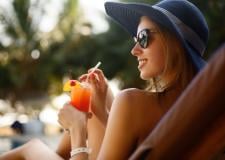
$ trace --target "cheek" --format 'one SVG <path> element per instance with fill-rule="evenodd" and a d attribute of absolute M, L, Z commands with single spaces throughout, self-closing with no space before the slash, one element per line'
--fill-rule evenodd
<path fill-rule="evenodd" d="M 151 53 L 150 55 L 149 53 L 150 62 L 152 69 L 154 69 L 157 74 L 161 74 L 159 73 L 163 72 L 165 65 L 165 55 L 164 51 L 163 46 L 158 46 L 154 48 L 152 48 Z"/>
<path fill-rule="evenodd" d="M 163 73 L 165 66 L 165 57 L 163 53 L 162 54 L 158 52 L 159 53 L 154 52 L 156 53 L 153 53 L 157 55 L 153 55 L 149 57 L 149 61 L 147 67 L 142 69 L 140 73 L 140 77 L 144 80 L 148 80 L 150 78 L 156 77 Z"/>
<path fill-rule="evenodd" d="M 164 70 L 165 64 L 165 55 L 163 51 L 164 50 L 159 50 L 158 52 L 154 52 L 153 62 L 155 67 L 159 69 L 158 70 L 162 72 Z"/>
<path fill-rule="evenodd" d="M 165 63 L 165 54 L 166 50 L 165 49 L 165 45 L 162 40 L 163 39 L 157 38 L 152 42 L 152 43 L 149 49 L 149 53 L 152 53 L 148 55 L 151 56 L 152 62 L 156 64 L 156 66 L 157 64 L 159 68 L 161 66 L 163 67 Z"/>
<path fill-rule="evenodd" d="M 142 69 L 141 75 L 142 79 L 147 79 L 155 77 L 159 75 L 164 71 L 165 65 L 165 55 L 163 49 L 158 47 L 159 48 L 152 48 L 148 53 L 148 65 L 143 71 Z"/>

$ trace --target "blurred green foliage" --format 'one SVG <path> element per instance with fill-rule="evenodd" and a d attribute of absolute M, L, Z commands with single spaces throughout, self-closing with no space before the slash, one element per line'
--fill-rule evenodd
<path fill-rule="evenodd" d="M 40 22 L 43 20 L 46 15 L 47 6 L 49 1 L 32 1 L 35 3 L 30 3 L 30 0 L 13 0 L 11 6 L 7 8 L 0 8 L 0 23 L 2 28 L 2 32 L 0 38 L 9 41 L 8 44 L 4 44 L 1 40 L 0 49 L 0 98 L 10 99 L 12 102 L 28 96 L 37 96 L 45 94 L 52 90 L 56 92 L 58 87 L 52 87 L 52 85 L 58 86 L 59 82 L 62 78 L 62 74 L 64 67 L 62 67 L 65 60 L 64 55 L 68 52 L 67 50 L 73 46 L 76 38 L 74 28 L 76 23 L 79 19 L 79 16 L 77 12 L 78 8 L 77 1 L 71 0 L 63 1 L 63 11 L 59 15 L 59 19 L 57 24 L 51 32 L 47 33 L 42 32 L 38 27 Z M 38 57 L 32 58 L 31 53 Z"/>
<path fill-rule="evenodd" d="M 189 0 L 193 3 L 202 11 L 207 21 L 209 28 L 210 33 L 209 37 L 208 46 L 205 55 L 205 59 L 209 59 L 212 54 L 221 44 L 225 42 L 225 20 L 224 16 L 225 6 L 225 1 L 223 0 Z"/>
<path fill-rule="evenodd" d="M 8 99 L 13 102 L 26 97 L 54 94 L 58 94 L 62 92 L 62 85 L 63 77 L 68 76 L 76 78 L 81 74 L 85 73 L 89 68 L 94 66 L 99 61 L 104 62 L 100 68 L 104 70 L 107 78 L 118 78 L 123 82 L 121 88 L 134 87 L 141 87 L 145 84 L 139 77 L 138 71 L 136 67 L 137 63 L 134 57 L 129 54 L 133 44 L 133 41 L 126 32 L 115 23 L 108 19 L 110 27 L 107 32 L 99 34 L 83 34 L 81 30 L 85 28 L 92 31 L 92 25 L 87 22 L 83 23 L 77 0 L 63 0 L 63 9 L 59 14 L 59 20 L 55 27 L 51 32 L 45 33 L 41 32 L 37 27 L 46 14 L 46 6 L 49 1 L 36 1 L 32 4 L 30 0 L 12 0 L 12 11 L 8 11 L 4 8 L 0 8 L 0 23 L 1 29 L 0 34 L 0 38 L 5 37 L 9 40 L 9 44 L 0 43 L 0 99 Z M 206 17 L 210 30 L 210 38 L 206 54 L 206 60 L 214 50 L 224 41 L 225 35 L 225 20 L 223 17 L 225 8 L 225 4 L 224 0 L 192 0 L 203 12 Z M 35 59 L 31 57 L 31 53 L 41 54 L 39 58 Z M 139 2 L 156 2 L 156 0 L 143 0 Z M 35 10 L 32 15 L 31 10 Z"/>

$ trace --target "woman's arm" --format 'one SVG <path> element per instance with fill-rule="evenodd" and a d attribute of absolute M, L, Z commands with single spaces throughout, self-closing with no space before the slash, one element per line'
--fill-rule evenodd
<path fill-rule="evenodd" d="M 133 108 L 136 106 L 132 106 L 132 96 L 130 96 L 129 92 L 121 92 L 115 99 L 113 103 L 108 122 L 102 146 L 99 154 L 98 159 L 117 160 L 122 160 L 127 159 L 134 149 L 136 145 L 137 135 L 137 129 L 134 116 L 135 114 Z M 62 126 L 70 130 L 71 140 L 71 145 L 73 149 L 81 147 L 86 147 L 87 125 L 87 117 L 86 113 L 81 112 L 66 104 L 60 111 L 59 116 L 59 121 Z M 76 155 L 71 159 L 78 160 L 87 160 L 89 155 L 85 153 L 81 153 Z"/>
<path fill-rule="evenodd" d="M 88 72 L 92 72 L 91 74 L 85 74 L 83 75 L 78 79 L 82 82 L 87 82 L 89 83 L 92 90 L 92 95 L 91 110 L 103 124 L 105 126 L 106 126 L 108 118 L 108 112 L 110 111 L 112 103 L 114 99 L 114 96 L 106 78 L 105 78 L 104 74 L 101 69 L 96 69 L 93 73 L 92 70 L 91 68 Z"/>
<path fill-rule="evenodd" d="M 70 139 L 70 135 L 68 133 L 64 132 L 61 139 L 57 149 L 56 148 L 56 153 L 61 156 L 61 157 L 65 159 L 69 159 L 70 157 L 71 146 Z"/>
<path fill-rule="evenodd" d="M 58 121 L 62 126 L 63 128 L 68 130 L 70 135 L 71 145 L 71 150 L 82 147 L 86 147 L 87 133 L 87 122 L 88 114 L 90 113 L 85 113 L 81 111 L 80 111 L 73 107 L 68 103 L 63 106 L 58 115 Z M 84 153 L 80 153 L 73 156 L 69 159 L 74 160 L 87 160 L 88 158 L 88 154 Z"/>
<path fill-rule="evenodd" d="M 81 127 L 72 126 L 69 130 L 70 130 L 71 138 L 71 145 L 72 149 L 76 149 L 82 147 L 86 148 L 87 146 L 86 142 L 87 138 L 86 140 L 87 134 L 87 130 L 85 126 Z M 81 152 L 83 153 L 79 153 L 71 157 L 70 160 L 88 160 L 88 153 Z"/>
<path fill-rule="evenodd" d="M 135 98 L 129 93 L 131 92 L 123 91 L 116 97 L 113 103 L 108 122 L 105 135 L 103 141 L 98 158 L 98 159 L 117 160 L 122 160 L 127 159 L 134 149 L 136 144 L 137 136 L 136 126 L 134 116 L 135 114 L 133 108 L 138 106 L 132 106 L 132 98 Z"/>

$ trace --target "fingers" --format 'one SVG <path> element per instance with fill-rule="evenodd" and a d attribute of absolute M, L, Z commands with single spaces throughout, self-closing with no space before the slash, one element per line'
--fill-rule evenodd
<path fill-rule="evenodd" d="M 58 123 L 62 126 L 64 126 L 65 122 L 64 118 L 63 117 L 65 116 L 66 112 L 67 109 L 71 109 L 69 108 L 71 107 L 69 102 L 66 102 L 63 106 L 59 111 L 58 114 Z"/>
<path fill-rule="evenodd" d="M 91 113 L 87 113 L 80 111 L 77 109 L 73 107 L 68 103 L 67 103 L 63 105 L 63 106 L 60 110 L 58 114 L 58 121 L 62 128 L 67 129 L 68 129 L 72 127 L 77 127 L 79 128 L 87 124 L 87 119 L 92 117 Z"/>
<path fill-rule="evenodd" d="M 70 130 L 68 129 L 63 129 L 65 133 L 70 134 Z"/>
<path fill-rule="evenodd" d="M 95 69 L 95 71 L 93 73 L 97 75 L 99 80 L 100 81 L 104 81 L 105 79 L 104 72 L 103 74 L 102 70 L 98 69 Z M 92 69 L 88 70 L 88 73 L 92 72 L 93 67 Z"/>
<path fill-rule="evenodd" d="M 86 114 L 88 119 L 91 119 L 93 115 L 91 112 L 87 112 Z"/>
<path fill-rule="evenodd" d="M 62 126 L 63 126 L 62 117 L 62 113 L 60 111 L 58 114 L 58 123 Z"/>
<path fill-rule="evenodd" d="M 92 74 L 85 74 L 79 77 L 78 80 L 81 82 L 89 82 L 90 84 L 90 79 L 94 80 L 92 79 L 98 80 L 99 79 L 98 76 L 94 73 L 90 73 Z M 93 76 L 93 74 L 94 74 L 94 75 Z"/>
<path fill-rule="evenodd" d="M 80 82 L 82 82 L 87 81 L 88 75 L 89 74 L 85 74 L 81 75 L 78 79 Z"/>
<path fill-rule="evenodd" d="M 88 79 L 88 81 L 92 86 L 93 87 L 95 88 L 93 89 L 97 89 L 99 86 L 100 85 L 99 82 L 97 75 L 93 73 L 93 74 L 90 75 Z"/>
<path fill-rule="evenodd" d="M 81 82 L 88 81 L 89 83 L 91 79 L 92 82 L 96 82 L 99 81 L 101 83 L 105 81 L 105 77 L 103 72 L 101 72 L 103 71 L 99 69 L 95 69 L 94 72 L 92 67 L 91 69 L 89 69 L 87 74 L 84 74 L 79 77 L 78 80 Z M 93 74 L 92 72 L 93 70 Z"/>

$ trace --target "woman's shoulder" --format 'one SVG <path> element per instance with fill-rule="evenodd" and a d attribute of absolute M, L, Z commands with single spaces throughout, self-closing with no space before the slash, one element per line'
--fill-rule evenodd
<path fill-rule="evenodd" d="M 114 115 L 121 118 L 119 119 L 129 126 L 132 124 L 135 126 L 132 131 L 139 140 L 146 136 L 146 133 L 152 129 L 157 121 L 159 120 L 163 113 L 162 107 L 161 107 L 156 94 L 147 91 L 134 88 L 130 88 L 132 89 L 126 89 L 122 91 L 115 97 L 114 104 L 112 108 L 116 112 Z"/>
<path fill-rule="evenodd" d="M 156 97 L 154 93 L 141 89 L 135 88 L 128 88 L 130 89 L 125 89 L 120 92 L 119 95 L 119 96 L 132 97 L 137 97 L 141 98 L 139 97 L 148 98 L 154 98 Z"/>
<path fill-rule="evenodd" d="M 123 90 L 115 97 L 120 101 L 123 101 L 124 103 L 129 104 L 129 106 L 135 105 L 136 107 L 137 103 L 139 106 L 145 105 L 144 106 L 152 104 L 155 104 L 157 102 L 157 98 L 154 93 L 151 93 L 147 91 L 135 88 L 131 88 Z"/>
<path fill-rule="evenodd" d="M 123 95 L 124 96 L 144 96 L 148 94 L 148 92 L 144 90 L 136 88 L 127 88 L 129 89 L 125 89 L 119 92 L 119 96 Z"/>

